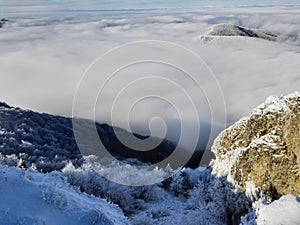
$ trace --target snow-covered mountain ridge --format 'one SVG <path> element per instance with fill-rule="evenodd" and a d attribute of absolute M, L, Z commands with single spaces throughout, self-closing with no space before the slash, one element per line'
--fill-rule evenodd
<path fill-rule="evenodd" d="M 208 42 L 218 40 L 230 39 L 235 38 L 245 38 L 243 39 L 251 38 L 255 38 L 272 41 L 276 41 L 277 39 L 277 35 L 271 32 L 262 30 L 243 27 L 231 24 L 225 23 L 221 23 L 223 24 L 218 24 L 211 26 L 209 30 L 203 35 L 199 37 L 200 40 L 204 42 Z"/>
<path fill-rule="evenodd" d="M 70 118 L 39 113 L 28 110 L 24 110 L 10 106 L 5 103 L 0 103 L 0 161 L 5 165 L 16 166 L 19 160 L 22 159 L 26 167 L 30 167 L 34 163 L 39 171 L 48 172 L 55 170 L 60 170 L 71 161 L 74 166 L 79 166 L 84 162 L 75 140 L 72 127 L 72 119 Z M 114 132 L 114 129 L 127 134 L 125 130 L 105 124 L 96 123 L 96 127 L 100 138 L 103 144 L 109 152 L 117 158 L 124 159 L 133 157 L 145 162 L 155 162 L 160 161 L 169 155 L 175 147 L 172 143 L 166 140 L 162 140 L 161 144 L 153 150 L 146 152 L 136 151 L 125 146 L 119 141 Z M 86 120 L 82 120 L 82 124 L 89 124 L 93 122 Z M 141 139 L 146 137 L 136 134 L 135 135 Z"/>

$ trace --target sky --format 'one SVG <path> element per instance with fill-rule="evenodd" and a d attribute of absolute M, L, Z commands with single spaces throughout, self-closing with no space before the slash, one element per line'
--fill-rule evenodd
<path fill-rule="evenodd" d="M 17 12 L 21 11 L 30 12 L 46 12 L 64 10 L 62 11 L 69 10 L 77 11 L 88 10 L 115 10 L 138 9 L 183 9 L 187 8 L 194 9 L 198 9 L 218 7 L 227 7 L 231 8 L 238 7 L 245 7 L 258 6 L 262 7 L 277 6 L 298 6 L 300 5 L 299 1 L 295 0 L 251 0 L 253 1 L 245 0 L 189 0 L 185 1 L 179 0 L 158 0 L 154 1 L 142 0 L 86 0 L 30 0 L 2 0 L 0 4 L 0 11 L 7 12 Z"/>
<path fill-rule="evenodd" d="M 171 66 L 157 63 L 142 63 L 124 68 L 109 82 L 96 103 L 96 120 L 128 128 L 128 119 L 136 132 L 148 133 L 151 127 L 154 136 L 161 136 L 164 124 L 169 127 L 169 139 L 176 139 L 180 134 L 180 122 L 184 122 L 191 132 L 198 126 L 197 119 L 201 124 L 201 148 L 205 148 L 210 128 L 213 127 L 212 139 L 223 129 L 249 113 L 269 96 L 286 94 L 299 90 L 300 82 L 300 32 L 299 28 L 300 14 L 299 1 L 184 1 L 125 1 L 58 1 L 27 0 L 23 1 L 0 1 L 0 16 L 9 20 L 0 30 L 0 100 L 23 108 L 65 116 L 72 116 L 73 101 L 83 76 L 95 60 L 112 49 L 128 43 L 150 40 L 169 42 L 181 46 L 176 53 L 167 55 L 168 51 L 163 52 L 164 45 L 158 46 L 144 46 L 134 54 L 130 48 L 112 58 L 101 68 L 99 77 L 85 79 L 86 84 L 85 95 L 89 96 L 93 87 L 98 88 L 106 75 L 103 71 L 124 62 L 116 56 L 123 55 L 125 60 L 136 57 L 143 59 L 150 53 L 159 58 L 166 54 L 166 61 L 175 62 L 181 67 L 200 74 L 196 77 L 201 85 L 195 85 L 186 73 Z M 199 37 L 207 32 L 213 24 L 228 23 L 258 29 L 271 31 L 279 35 L 279 42 L 273 42 L 256 39 L 231 38 L 215 40 L 209 43 L 203 43 Z M 156 95 L 168 99 L 174 99 L 182 111 L 181 119 L 175 108 L 168 102 L 153 98 L 138 102 L 132 109 L 128 108 L 129 100 L 137 100 L 139 96 L 144 97 L 150 87 L 154 89 Z M 91 118 L 93 110 L 83 96 L 79 103 L 79 116 Z M 118 99 L 113 122 L 110 111 L 113 100 L 124 87 L 130 87 L 128 92 Z M 186 48 L 198 56 L 205 62 L 193 64 L 186 52 L 181 50 Z M 185 98 L 186 92 L 198 110 L 198 118 L 193 117 L 193 105 L 188 105 L 189 99 Z M 159 76 L 164 79 L 158 81 L 154 78 L 140 81 L 144 76 Z M 156 52 L 148 52 L 149 48 L 158 48 Z M 141 84 L 136 86 L 128 86 L 130 82 Z M 172 82 L 162 86 L 167 79 Z M 156 118 L 161 117 L 165 123 Z"/>

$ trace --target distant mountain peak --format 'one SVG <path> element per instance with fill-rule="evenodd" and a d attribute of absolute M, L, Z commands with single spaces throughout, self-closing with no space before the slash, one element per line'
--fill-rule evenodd
<path fill-rule="evenodd" d="M 277 39 L 277 35 L 271 32 L 263 30 L 258 29 L 248 28 L 231 24 L 227 23 L 220 23 L 222 24 L 218 24 L 211 26 L 209 30 L 203 35 L 198 38 L 202 41 L 207 42 L 208 42 L 217 38 L 231 38 L 236 37 L 253 38 L 257 38 L 272 41 L 276 41 Z"/>

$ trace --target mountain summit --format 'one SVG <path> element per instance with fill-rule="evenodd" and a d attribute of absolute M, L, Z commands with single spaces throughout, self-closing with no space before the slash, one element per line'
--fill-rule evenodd
<path fill-rule="evenodd" d="M 201 40 L 205 42 L 220 38 L 231 38 L 236 37 L 253 38 L 257 38 L 272 41 L 276 41 L 277 39 L 277 35 L 271 32 L 263 30 L 257 29 L 248 28 L 231 24 L 226 23 L 222 23 L 222 24 L 213 25 L 209 30 L 208 32 L 201 36 L 200 35 L 200 40 Z"/>

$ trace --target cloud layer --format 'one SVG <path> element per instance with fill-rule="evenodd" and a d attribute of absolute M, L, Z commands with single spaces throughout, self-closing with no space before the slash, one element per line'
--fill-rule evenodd
<path fill-rule="evenodd" d="M 174 42 L 190 49 L 199 55 L 208 65 L 215 75 L 223 91 L 227 112 L 228 125 L 250 112 L 252 108 L 264 101 L 266 97 L 274 94 L 278 95 L 285 94 L 299 90 L 300 82 L 300 31 L 297 23 L 300 19 L 299 7 L 263 7 L 221 8 L 208 10 L 200 9 L 180 11 L 172 10 L 160 10 L 84 11 L 57 11 L 56 5 L 49 7 L 56 10 L 54 14 L 46 11 L 29 14 L 22 5 L 16 13 L 8 12 L 4 15 L 10 20 L 0 30 L 0 79 L 0 99 L 14 105 L 49 113 L 71 116 L 73 98 L 79 81 L 87 67 L 97 58 L 110 49 L 129 42 L 152 39 Z M 218 95 L 214 92 L 215 84 L 206 77 L 206 73 L 201 77 L 203 86 L 208 93 L 201 94 L 185 74 L 177 70 L 159 65 L 150 65 L 144 64 L 121 71 L 104 94 L 100 104 L 104 109 L 98 111 L 97 119 L 102 122 L 111 122 L 109 110 L 105 106 L 111 104 L 112 93 L 119 90 L 128 83 L 128 78 L 152 75 L 158 75 L 169 78 L 184 87 L 192 97 L 199 108 L 199 113 L 204 132 L 208 132 L 211 122 L 210 108 L 205 95 L 209 96 L 209 101 L 217 101 Z M 254 28 L 269 30 L 279 35 L 279 42 L 271 42 L 255 39 L 243 40 L 234 38 L 206 44 L 199 41 L 197 37 L 205 33 L 211 25 L 224 22 Z M 179 127 L 178 116 L 172 107 L 165 103 L 153 99 L 136 105 L 130 117 L 132 123 L 137 130 L 147 133 L 149 120 L 155 116 L 161 115 L 170 127 Z M 174 96 L 184 105 L 185 103 L 179 92 L 171 87 L 160 89 L 158 94 L 167 98 Z M 127 112 L 120 111 L 115 115 L 116 125 L 127 126 L 120 118 Z M 142 96 L 146 89 L 142 87 L 131 92 L 132 96 Z M 188 112 L 182 120 L 193 128 L 194 118 L 188 118 Z M 213 137 L 223 126 L 222 121 L 214 121 L 217 128 L 214 132 Z M 130 95 L 118 102 L 126 108 Z M 224 106 L 220 105 L 213 110 L 221 113 Z M 178 132 L 170 132 L 171 139 L 179 136 Z M 207 137 L 201 142 L 202 148 L 207 141 Z M 175 54 L 171 57 L 182 59 L 180 55 Z M 82 110 L 91 110 L 84 107 L 82 102 Z M 36 1 L 26 2 L 35 5 Z M 159 127 L 155 135 L 160 133 Z M 96 85 L 91 81 L 90 86 Z"/>

